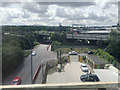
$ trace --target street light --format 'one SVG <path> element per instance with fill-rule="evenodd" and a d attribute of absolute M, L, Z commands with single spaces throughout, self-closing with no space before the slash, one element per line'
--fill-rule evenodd
<path fill-rule="evenodd" d="M 8 33 L 4 33 L 4 35 L 9 35 L 21 37 L 25 38 L 29 43 L 31 46 L 31 85 L 32 83 L 33 76 L 32 73 L 32 44 L 28 38 L 22 35 L 12 34 Z"/>

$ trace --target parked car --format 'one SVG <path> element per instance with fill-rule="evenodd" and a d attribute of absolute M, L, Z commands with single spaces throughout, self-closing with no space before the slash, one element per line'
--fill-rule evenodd
<path fill-rule="evenodd" d="M 71 55 L 75 55 L 79 54 L 75 51 L 71 51 L 73 52 L 69 52 L 68 54 Z"/>
<path fill-rule="evenodd" d="M 88 72 L 88 68 L 86 64 L 83 64 L 80 66 L 83 72 Z"/>
<path fill-rule="evenodd" d="M 33 50 L 32 55 L 35 56 L 36 54 L 35 50 L 34 52 Z"/>
<path fill-rule="evenodd" d="M 96 74 L 86 74 L 84 75 L 83 75 L 80 77 L 81 81 L 85 82 L 86 81 L 100 81 L 100 80 Z"/>
<path fill-rule="evenodd" d="M 17 77 L 15 78 L 14 78 L 10 84 L 11 85 L 19 85 L 21 82 L 21 77 Z"/>
<path fill-rule="evenodd" d="M 88 51 L 88 54 L 94 54 L 94 52 L 92 51 Z"/>

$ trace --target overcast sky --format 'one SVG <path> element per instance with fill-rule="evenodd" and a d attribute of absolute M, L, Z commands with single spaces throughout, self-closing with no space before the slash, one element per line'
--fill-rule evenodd
<path fill-rule="evenodd" d="M 61 0 L 61 2 L 44 2 L 37 0 L 38 1 L 27 0 L 29 1 L 23 0 L 17 0 L 11 3 L 10 0 L 6 0 L 10 2 L 7 2 L 3 1 L 2 2 L 0 6 L 0 24 L 5 25 L 51 25 L 49 26 L 57 25 L 58 27 L 59 23 L 62 23 L 62 25 L 70 25 L 75 24 L 94 25 L 116 25 L 118 22 L 118 1 L 120 0 L 89 0 L 92 2 L 85 1 L 85 2 L 77 0 L 70 0 L 66 2 Z"/>

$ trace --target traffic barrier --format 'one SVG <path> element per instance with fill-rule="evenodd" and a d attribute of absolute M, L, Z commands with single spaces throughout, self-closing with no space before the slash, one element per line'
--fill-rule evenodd
<path fill-rule="evenodd" d="M 35 80 L 37 76 L 39 71 L 40 71 L 41 65 L 40 65 L 36 71 L 33 77 L 32 83 L 34 83 Z"/>

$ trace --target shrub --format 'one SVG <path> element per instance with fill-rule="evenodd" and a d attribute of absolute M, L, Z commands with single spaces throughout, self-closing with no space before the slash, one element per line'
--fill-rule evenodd
<path fill-rule="evenodd" d="M 2 69 L 3 77 L 7 76 L 9 74 L 14 71 L 17 66 L 21 63 L 24 57 L 24 55 L 23 51 L 20 47 L 14 46 L 9 45 L 11 44 L 7 44 L 3 46 L 2 51 L 2 67 L 3 65 Z"/>
<path fill-rule="evenodd" d="M 73 47 L 70 47 L 70 50 L 73 50 Z"/>
<path fill-rule="evenodd" d="M 99 56 L 105 60 L 113 64 L 114 66 L 116 61 L 116 60 L 113 56 L 106 52 L 101 49 L 98 49 L 94 54 Z"/>
<path fill-rule="evenodd" d="M 61 42 L 55 41 L 53 41 L 52 44 L 56 46 L 62 45 L 61 44 Z"/>
<path fill-rule="evenodd" d="M 24 57 L 27 57 L 30 53 L 30 51 L 29 50 L 25 50 L 24 53 Z"/>
<path fill-rule="evenodd" d="M 34 42 L 34 45 L 39 45 L 41 43 L 37 42 Z"/>

